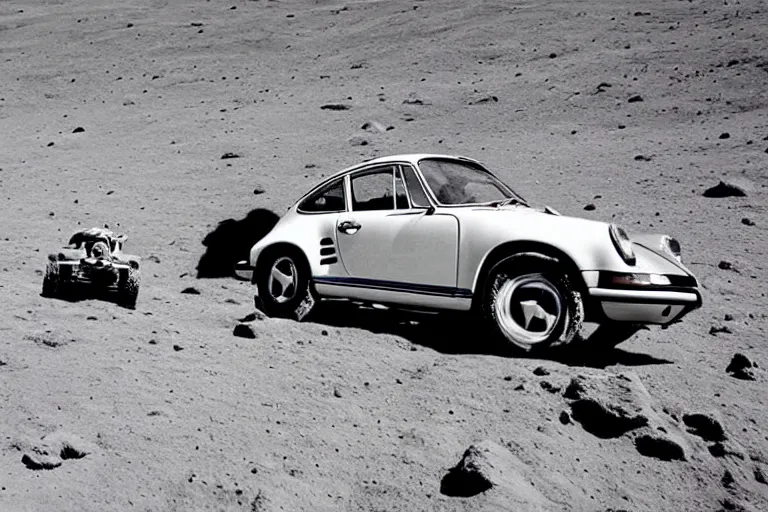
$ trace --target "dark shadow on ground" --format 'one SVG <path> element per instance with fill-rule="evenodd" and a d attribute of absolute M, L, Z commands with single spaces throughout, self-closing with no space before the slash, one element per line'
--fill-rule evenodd
<path fill-rule="evenodd" d="M 239 220 L 227 219 L 220 222 L 214 230 L 207 234 L 202 243 L 207 249 L 198 262 L 197 271 L 197 278 L 209 278 L 230 277 L 234 276 L 234 265 L 241 260 L 247 260 L 252 246 L 266 235 L 272 229 L 279 219 L 278 215 L 270 210 L 264 209 L 254 209 L 247 214 L 245 218 Z"/>
<path fill-rule="evenodd" d="M 71 283 L 67 285 L 65 290 L 60 290 L 52 297 L 40 294 L 41 297 L 75 303 L 90 300 L 96 300 L 115 304 L 126 309 L 136 309 L 133 307 L 129 307 L 120 303 L 118 291 L 114 289 L 107 289 L 97 286 L 90 285 L 86 283 Z M 139 295 L 139 302 L 141 299 L 141 295 Z"/>
<path fill-rule="evenodd" d="M 324 301 L 318 304 L 311 317 L 313 322 L 335 327 L 348 327 L 364 329 L 376 333 L 386 333 L 402 337 L 412 343 L 446 354 L 476 354 L 512 358 L 537 359 L 548 359 L 573 367 L 605 368 L 612 365 L 639 366 L 673 363 L 668 360 L 657 358 L 651 355 L 631 352 L 613 346 L 591 343 L 589 339 L 576 339 L 570 347 L 553 350 L 544 354 L 527 355 L 512 349 L 499 341 L 470 314 L 457 312 L 445 313 L 414 313 L 389 309 L 383 310 L 360 306 L 344 301 Z"/>

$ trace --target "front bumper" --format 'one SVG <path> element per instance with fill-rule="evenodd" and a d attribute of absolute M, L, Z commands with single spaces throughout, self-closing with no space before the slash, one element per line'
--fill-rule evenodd
<path fill-rule="evenodd" d="M 589 319 L 598 322 L 606 320 L 620 322 L 667 325 L 680 320 L 690 312 L 702 306 L 702 298 L 696 286 L 659 286 L 615 287 L 607 286 L 607 280 L 601 277 L 597 286 L 588 288 L 588 295 L 586 308 Z M 688 283 L 696 284 L 695 278 L 689 275 Z"/>

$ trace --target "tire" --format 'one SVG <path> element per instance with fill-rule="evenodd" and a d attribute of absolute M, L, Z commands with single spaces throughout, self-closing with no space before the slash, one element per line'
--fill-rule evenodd
<path fill-rule="evenodd" d="M 302 254 L 296 250 L 273 250 L 264 255 L 264 260 L 256 270 L 256 282 L 258 293 L 258 302 L 262 310 L 269 316 L 302 320 L 313 310 L 315 303 L 315 295 L 312 289 L 309 266 Z"/>
<path fill-rule="evenodd" d="M 48 298 L 52 298 L 57 296 L 59 292 L 60 277 L 59 264 L 53 261 L 49 261 L 47 264 L 44 276 L 41 296 Z"/>
<path fill-rule="evenodd" d="M 489 273 L 482 299 L 483 314 L 491 328 L 508 347 L 526 353 L 534 353 L 569 344 L 581 330 L 584 317 L 584 311 L 580 293 L 575 288 L 556 259 L 532 253 L 509 256 L 495 265 Z"/>
<path fill-rule="evenodd" d="M 118 281 L 118 304 L 126 308 L 134 309 L 137 301 L 140 285 L 140 273 L 138 269 L 134 268 L 130 268 L 121 272 Z"/>

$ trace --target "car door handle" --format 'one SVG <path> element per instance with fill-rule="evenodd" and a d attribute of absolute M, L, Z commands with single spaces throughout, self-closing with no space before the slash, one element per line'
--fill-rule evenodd
<path fill-rule="evenodd" d="M 337 229 L 342 233 L 351 235 L 356 233 L 357 231 L 361 229 L 361 225 L 353 221 L 346 220 L 348 221 L 343 221 L 338 224 Z"/>

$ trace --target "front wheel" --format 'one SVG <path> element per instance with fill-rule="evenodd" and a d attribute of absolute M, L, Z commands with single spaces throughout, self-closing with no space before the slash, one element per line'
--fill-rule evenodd
<path fill-rule="evenodd" d="M 494 330 L 512 347 L 530 353 L 570 343 L 582 328 L 584 313 L 580 294 L 574 289 L 567 275 L 553 259 L 542 256 L 518 255 L 506 259 L 497 264 L 490 272 L 483 301 L 485 315 Z"/>
<path fill-rule="evenodd" d="M 315 303 L 314 295 L 311 288 L 310 269 L 304 258 L 294 251 L 287 251 L 281 252 L 275 251 L 266 255 L 265 264 L 260 264 L 257 270 L 256 283 L 261 307 L 267 315 L 275 317 L 292 318 L 301 320 L 308 315 L 313 308 Z"/>

